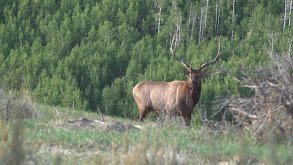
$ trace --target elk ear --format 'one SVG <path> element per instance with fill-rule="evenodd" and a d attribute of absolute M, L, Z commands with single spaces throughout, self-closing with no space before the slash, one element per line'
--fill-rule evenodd
<path fill-rule="evenodd" d="M 189 75 L 189 71 L 185 70 L 187 69 L 181 68 L 181 72 L 186 75 Z"/>

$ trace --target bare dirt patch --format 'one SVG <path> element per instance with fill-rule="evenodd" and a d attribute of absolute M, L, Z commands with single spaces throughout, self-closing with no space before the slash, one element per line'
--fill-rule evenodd
<path fill-rule="evenodd" d="M 97 128 L 105 130 L 109 130 L 124 131 L 128 129 L 142 129 L 143 127 L 139 125 L 126 124 L 121 122 L 115 121 L 108 121 L 92 120 L 85 118 L 81 118 L 77 120 L 69 120 L 62 125 L 63 126 L 67 126 L 77 128 Z"/>
<path fill-rule="evenodd" d="M 91 147 L 77 148 L 64 148 L 60 146 L 43 146 L 40 148 L 40 152 L 43 153 L 50 153 L 54 155 L 61 155 L 59 154 L 66 155 L 84 156 L 90 156 L 97 155 L 103 153 L 103 151 L 97 150 Z"/>

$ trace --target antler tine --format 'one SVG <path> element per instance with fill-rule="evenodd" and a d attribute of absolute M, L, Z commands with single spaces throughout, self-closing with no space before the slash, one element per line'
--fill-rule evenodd
<path fill-rule="evenodd" d="M 213 64 L 218 61 L 219 58 L 221 53 L 221 43 L 219 35 L 218 37 L 218 41 L 219 39 L 218 46 L 218 51 L 217 55 L 214 60 L 208 63 L 206 63 L 202 65 L 201 64 L 199 70 L 200 70 L 209 65 Z"/>
<path fill-rule="evenodd" d="M 182 61 L 176 57 L 176 56 L 173 50 L 173 45 L 176 35 L 176 33 L 173 37 L 170 48 L 170 50 L 174 58 L 181 63 L 181 64 L 189 69 L 190 69 L 189 65 L 187 64 L 183 61 Z"/>

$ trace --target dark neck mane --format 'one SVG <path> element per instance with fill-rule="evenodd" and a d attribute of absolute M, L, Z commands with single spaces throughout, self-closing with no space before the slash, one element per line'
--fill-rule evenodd
<path fill-rule="evenodd" d="M 193 108 L 198 102 L 200 97 L 201 91 L 201 82 L 200 82 L 194 86 L 193 87 L 188 83 L 188 79 L 185 83 L 186 83 L 187 89 L 189 93 L 189 96 L 192 96 L 188 98 L 190 99 L 185 100 L 189 103 L 189 106 L 190 104 Z"/>

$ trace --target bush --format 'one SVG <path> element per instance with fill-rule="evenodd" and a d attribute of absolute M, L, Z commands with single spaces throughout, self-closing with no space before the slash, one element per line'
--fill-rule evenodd
<path fill-rule="evenodd" d="M 24 119 L 34 117 L 37 115 L 37 111 L 36 110 L 33 102 L 28 94 L 24 94 L 20 97 L 15 96 L 12 92 L 11 90 L 8 95 L 6 95 L 4 90 L 2 87 L 0 90 L 0 115 L 2 119 L 6 121 L 10 120 L 19 119 Z"/>
<path fill-rule="evenodd" d="M 293 138 L 293 57 L 289 55 L 280 56 L 278 55 L 271 55 L 272 64 L 267 67 L 263 67 L 253 70 L 253 73 L 246 73 L 242 81 L 244 87 L 251 89 L 253 96 L 245 98 L 240 96 L 235 97 L 231 97 L 221 100 L 219 104 L 221 108 L 225 107 L 232 115 L 236 125 L 258 135 L 266 135 L 272 131 L 279 135 L 287 137 L 292 140 Z"/>
<path fill-rule="evenodd" d="M 34 97 L 34 99 L 38 100 L 39 102 L 51 105 L 61 105 L 65 106 L 79 109 L 83 109 L 87 107 L 87 102 L 82 100 L 82 93 L 76 86 L 76 84 L 74 80 L 66 80 L 66 81 L 56 76 L 52 78 L 46 77 L 41 80 L 37 87 L 32 93 Z"/>

